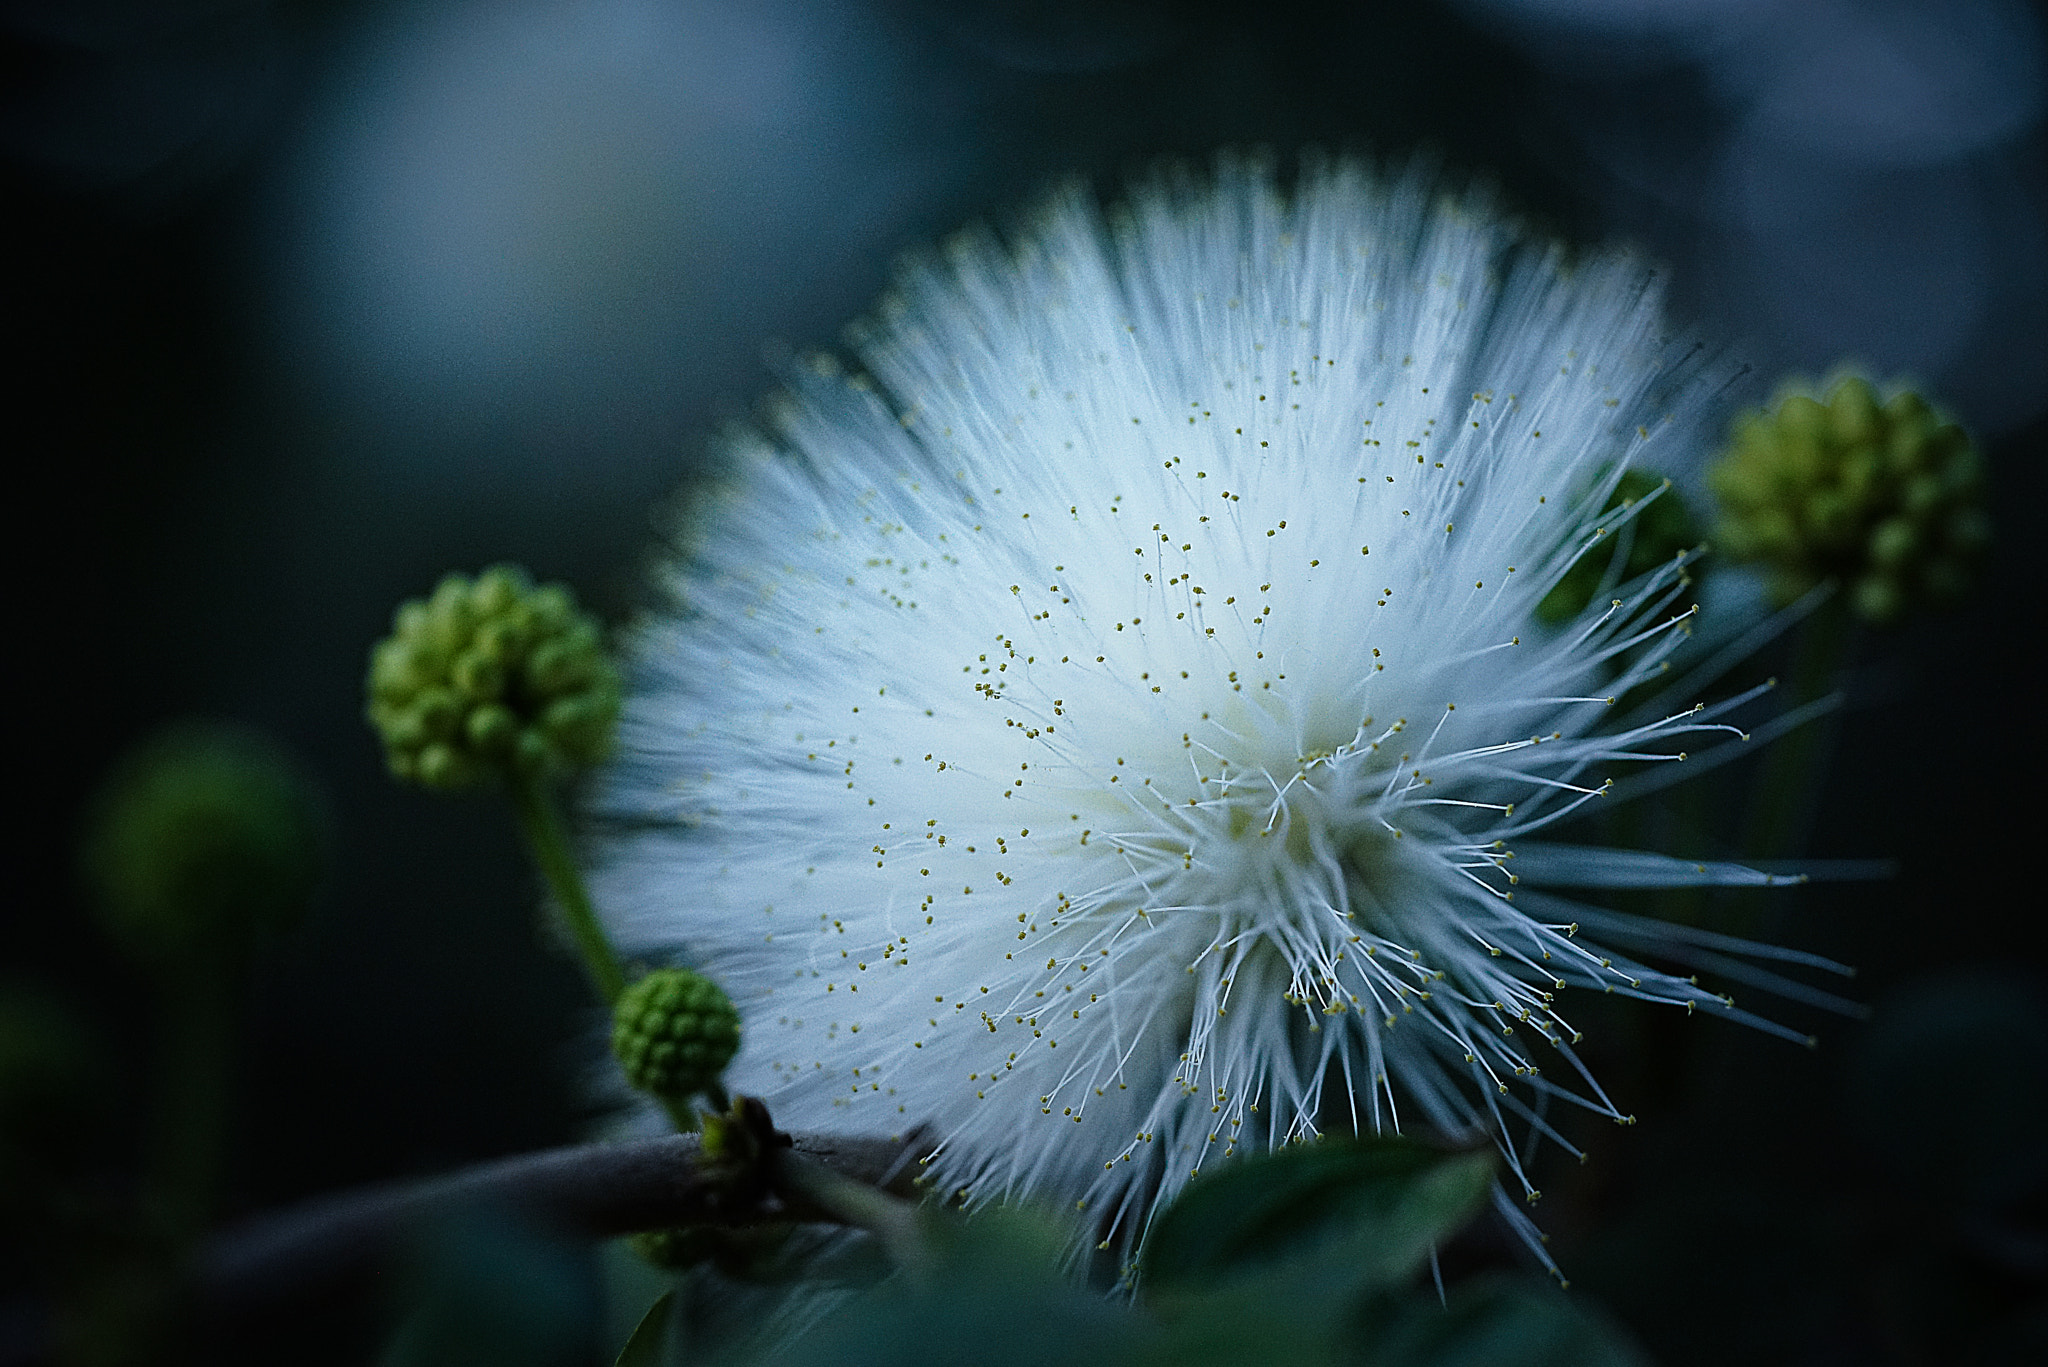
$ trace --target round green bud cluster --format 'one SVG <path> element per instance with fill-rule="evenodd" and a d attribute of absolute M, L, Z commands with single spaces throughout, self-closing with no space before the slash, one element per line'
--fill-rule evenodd
<path fill-rule="evenodd" d="M 674 968 L 657 970 L 627 987 L 615 1003 L 612 1048 L 633 1087 L 662 1099 L 679 1100 L 714 1088 L 739 1045 L 739 1014 L 718 984 L 695 972 Z"/>
<path fill-rule="evenodd" d="M 393 634 L 377 644 L 371 654 L 366 714 L 384 740 L 388 766 L 396 777 L 436 790 L 466 789 L 496 777 L 564 771 L 594 763 L 608 751 L 621 703 L 620 677 L 602 648 L 599 628 L 562 585 L 534 586 L 523 570 L 498 565 L 471 579 L 450 575 L 428 599 L 408 601 L 395 612 Z"/>
<path fill-rule="evenodd" d="M 321 803 L 296 764 L 270 742 L 250 732 L 223 725 L 188 724 L 168 731 L 121 763 L 100 795 L 81 853 L 108 929 L 127 945 L 152 957 L 243 946 L 261 932 L 285 927 L 303 913 L 323 872 L 325 845 Z"/>
<path fill-rule="evenodd" d="M 1845 585 L 1853 609 L 1868 622 L 1887 622 L 1919 603 L 1955 598 L 1967 586 L 1973 563 L 1989 540 L 1989 524 L 1983 508 L 1981 460 L 1962 429 L 1939 416 L 1920 395 L 1903 390 L 1882 401 L 1867 381 L 1852 376 L 1837 383 L 1822 402 L 1799 392 L 1783 398 L 1775 412 L 1751 411 L 1737 420 L 1730 449 L 1709 471 L 1708 482 L 1722 505 L 1716 542 L 1732 559 L 1764 565 L 1774 599 L 1787 603 L 1830 579 Z"/>
<path fill-rule="evenodd" d="M 1613 547 L 1625 536 L 1627 549 L 1616 583 L 1632 579 L 1700 545 L 1701 537 L 1691 512 L 1669 480 L 1636 467 L 1622 473 L 1602 512 L 1630 509 L 1655 492 L 1657 496 L 1618 530 L 1610 529 L 1609 541 L 1597 543 L 1580 557 L 1538 605 L 1538 619 L 1555 626 L 1571 620 L 1584 611 L 1612 569 Z"/>

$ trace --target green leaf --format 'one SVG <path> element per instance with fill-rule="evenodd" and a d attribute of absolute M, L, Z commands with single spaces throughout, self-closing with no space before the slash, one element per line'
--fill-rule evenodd
<path fill-rule="evenodd" d="M 1418 1270 L 1433 1249 L 1475 1214 L 1492 1185 L 1492 1160 L 1484 1153 L 1444 1153 L 1395 1136 L 1351 1139 L 1331 1138 L 1244 1160 L 1197 1181 L 1157 1218 L 1145 1241 L 1140 1280 L 1149 1295 L 1172 1297 L 1243 1279 L 1313 1280 L 1323 1292 L 1356 1293 L 1402 1283 Z"/>
<path fill-rule="evenodd" d="M 1140 1344 L 1128 1367 L 1245 1367 L 1249 1364 L 1284 1364 L 1288 1367 L 1316 1367 L 1341 1360 L 1337 1355 L 1351 1321 L 1337 1312 L 1345 1309 L 1340 1298 L 1334 1306 L 1317 1297 L 1314 1286 L 1243 1280 L 1166 1301 L 1154 1301 L 1157 1331 Z"/>
<path fill-rule="evenodd" d="M 1588 1299 L 1529 1278 L 1492 1277 L 1470 1282 L 1454 1291 L 1447 1307 L 1417 1298 L 1375 1333 L 1355 1344 L 1353 1361 L 1373 1367 L 1646 1367 L 1646 1360 L 1619 1330 L 1604 1322 Z"/>
<path fill-rule="evenodd" d="M 431 1220 L 415 1235 L 403 1290 L 407 1313 L 378 1360 L 380 1367 L 560 1367 L 589 1360 L 589 1334 L 595 1311 L 588 1247 L 537 1230 L 503 1209 L 478 1205 Z"/>
<path fill-rule="evenodd" d="M 769 1357 L 779 1367 L 951 1367 L 964 1362 L 980 1367 L 1039 1367 L 1048 1362 L 1128 1364 L 1154 1328 L 1143 1315 L 1077 1283 L 1061 1266 L 1073 1239 L 1070 1231 L 1023 1210 L 997 1209 L 962 1216 L 954 1212 L 921 1211 L 929 1257 L 921 1268 L 903 1271 L 874 1289 L 848 1299 L 794 1342 Z"/>
<path fill-rule="evenodd" d="M 614 1367 L 660 1367 L 674 1299 L 674 1290 L 669 1290 L 660 1295 L 651 1305 L 617 1356 Z"/>

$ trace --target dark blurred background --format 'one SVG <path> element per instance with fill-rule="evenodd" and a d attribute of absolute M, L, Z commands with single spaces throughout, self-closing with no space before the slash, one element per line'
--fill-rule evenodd
<path fill-rule="evenodd" d="M 1629 1038 L 1668 1027 L 1622 1014 L 1602 1077 L 1642 1124 L 1544 1181 L 1554 1254 L 1665 1363 L 1999 1362 L 2048 1350 L 2048 905 L 2037 860 L 2048 388 L 2048 12 L 2027 0 L 1411 0 L 1322 6 L 1115 0 L 440 0 L 9 0 L 0 12 L 0 221 L 17 608 L 15 890 L 0 928 L 0 979 L 41 984 L 94 1020 L 118 1097 L 142 1095 L 149 1002 L 85 915 L 74 855 L 83 804 L 114 757 L 165 721 L 194 714 L 252 722 L 295 748 L 324 785 L 334 814 L 335 872 L 311 920 L 263 960 L 248 1003 L 228 1213 L 581 1137 L 595 1120 L 593 1016 L 574 968 L 536 935 L 536 892 L 502 813 L 392 786 L 360 714 L 364 654 L 399 599 L 501 558 L 568 581 L 615 624 L 640 608 L 665 506 L 690 482 L 720 424 L 746 415 L 792 350 L 829 345 L 886 283 L 894 257 L 973 218 L 1001 223 L 1065 175 L 1114 186 L 1166 155 L 1204 160 L 1221 145 L 1425 155 L 1491 185 L 1546 229 L 1581 240 L 1629 239 L 1668 266 L 1679 321 L 1744 348 L 1750 399 L 1846 360 L 1918 383 L 1974 430 L 1990 459 L 1997 550 L 1964 609 L 1863 643 L 1809 848 L 1900 861 L 1889 882 L 1796 892 L 1766 912 L 1765 935 L 1857 964 L 1869 1023 L 1777 1012 L 1823 1038 L 1815 1053 L 1704 1019 L 1653 1050 Z M 117 1102 L 85 1158 L 118 1171 L 141 1109 Z"/>

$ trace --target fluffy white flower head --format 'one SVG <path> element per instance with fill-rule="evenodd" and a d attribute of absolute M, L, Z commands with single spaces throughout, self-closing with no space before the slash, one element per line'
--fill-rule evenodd
<path fill-rule="evenodd" d="M 1040 1192 L 1083 1201 L 1125 1239 L 1202 1164 L 1335 1127 L 1495 1134 L 1557 1095 L 1622 1118 L 1572 1054 L 1571 987 L 1726 1009 L 1726 1000 L 1616 952 L 1643 928 L 1536 888 L 1763 880 L 1749 871 L 1537 842 L 1542 828 L 1601 795 L 1611 773 L 1678 757 L 1687 731 L 1728 730 L 1690 702 L 1632 717 L 1611 701 L 1661 671 L 1690 626 L 1682 557 L 1635 582 L 1611 583 L 1562 630 L 1539 626 L 1536 605 L 1580 555 L 1610 556 L 1632 513 L 1599 514 L 1624 469 L 1686 465 L 1706 401 L 1667 352 L 1646 271 L 1622 257 L 1566 266 L 1486 214 L 1346 166 L 1311 169 L 1286 197 L 1258 170 L 1225 166 L 1213 180 L 1156 185 L 1108 224 L 1082 194 L 1061 197 L 1013 247 L 971 235 L 907 278 L 857 343 L 863 376 L 813 366 L 764 435 L 738 439 L 733 477 L 701 509 L 673 583 L 679 611 L 642 635 L 623 748 L 601 808 L 635 829 L 607 857 L 607 900 L 629 947 L 683 953 L 724 983 L 744 1014 L 744 1044 L 727 1084 L 765 1098 L 780 1125 L 925 1136 L 941 1188 L 980 1200 Z"/>

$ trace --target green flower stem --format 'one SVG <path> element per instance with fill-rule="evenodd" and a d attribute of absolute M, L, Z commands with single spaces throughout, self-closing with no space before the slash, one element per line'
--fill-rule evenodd
<path fill-rule="evenodd" d="M 917 1203 L 903 1199 L 838 1172 L 820 1162 L 787 1148 L 774 1152 L 774 1172 L 779 1186 L 839 1221 L 867 1230 L 878 1238 L 893 1261 L 914 1275 L 928 1268 L 930 1260 L 921 1229 Z"/>
<path fill-rule="evenodd" d="M 543 779 L 537 773 L 515 776 L 510 789 L 513 805 L 532 854 L 562 910 L 595 991 L 607 1006 L 615 1003 L 626 985 L 621 963 L 600 926 L 569 843 L 563 821 Z"/>
<path fill-rule="evenodd" d="M 1817 779 L 1833 735 L 1832 719 L 1823 716 L 1798 727 L 1771 747 L 1757 781 L 1742 849 L 1747 858 L 1768 859 L 1798 854 L 1810 829 Z M 1837 596 L 1811 615 L 1800 630 L 1791 670 L 1790 706 L 1800 707 L 1821 697 L 1833 686 L 1851 648 L 1853 624 L 1846 603 Z"/>
<path fill-rule="evenodd" d="M 227 1110 L 234 1030 L 233 1009 L 236 974 L 230 965 L 197 957 L 167 973 L 164 987 L 162 1052 L 157 1082 L 159 1093 L 147 1187 L 152 1215 L 171 1250 L 181 1250 L 199 1234 L 212 1212 L 217 1193 Z"/>
<path fill-rule="evenodd" d="M 705 1105 L 702 1109 L 687 1100 L 660 1097 L 661 1103 L 674 1122 L 679 1133 L 701 1132 L 705 1115 L 708 1110 L 710 1114 L 724 1114 L 732 1109 L 730 1098 L 721 1085 L 713 1084 L 703 1092 Z"/>

